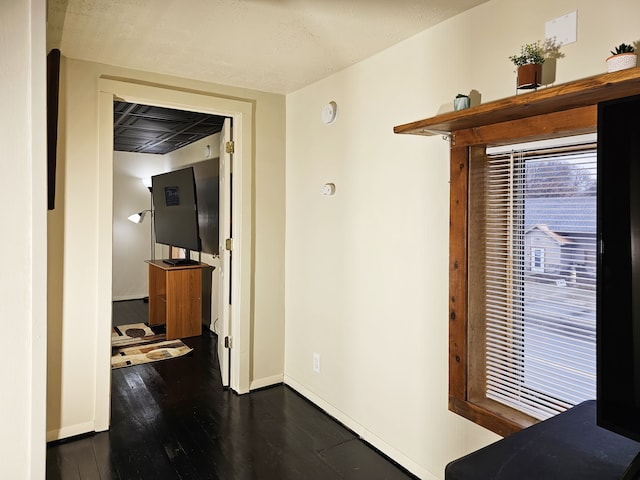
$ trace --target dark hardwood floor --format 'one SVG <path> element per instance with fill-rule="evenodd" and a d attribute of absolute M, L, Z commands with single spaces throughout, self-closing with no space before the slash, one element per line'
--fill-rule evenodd
<path fill-rule="evenodd" d="M 53 442 L 47 449 L 47 476 L 48 480 L 137 479 L 302 479 L 306 480 L 355 479 L 406 479 L 415 478 L 378 453 L 356 436 L 288 387 L 281 385 L 239 396 L 221 387 L 216 351 L 216 337 L 208 331 L 201 336 L 182 340 L 195 350 L 187 356 L 159 362 L 114 370 L 112 377 L 112 418 L 110 430 L 70 441 Z M 140 301 L 114 303 L 114 325 L 146 321 L 146 304 Z"/>

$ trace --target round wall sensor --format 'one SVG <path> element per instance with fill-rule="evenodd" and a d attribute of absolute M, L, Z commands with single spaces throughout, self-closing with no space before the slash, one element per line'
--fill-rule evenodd
<path fill-rule="evenodd" d="M 333 183 L 327 183 L 322 186 L 321 190 L 321 194 L 326 196 L 330 196 L 335 194 L 335 184 Z"/>
<path fill-rule="evenodd" d="M 323 107 L 321 114 L 322 120 L 325 124 L 330 124 L 335 122 L 337 113 L 337 106 L 336 102 L 332 101 Z"/>

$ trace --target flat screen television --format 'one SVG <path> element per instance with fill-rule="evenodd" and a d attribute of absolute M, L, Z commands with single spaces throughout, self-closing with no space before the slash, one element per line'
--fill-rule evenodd
<path fill-rule="evenodd" d="M 640 442 L 640 134 L 640 95 L 605 102 L 598 104 L 598 254 L 597 309 L 597 422 L 600 426 Z M 630 469 L 639 464 L 637 457 Z M 634 478 L 634 472 L 622 478 Z"/>
<path fill-rule="evenodd" d="M 190 251 L 201 251 L 201 240 L 199 231 L 197 197 L 193 167 L 189 167 L 157 175 L 151 177 L 154 209 L 154 222 L 156 242 L 167 245 L 186 249 L 185 259 L 165 259 L 164 262 L 175 265 L 193 263 L 190 259 Z"/>

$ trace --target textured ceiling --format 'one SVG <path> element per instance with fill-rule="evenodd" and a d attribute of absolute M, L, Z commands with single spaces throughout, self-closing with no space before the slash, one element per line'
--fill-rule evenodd
<path fill-rule="evenodd" d="M 193 112 L 115 101 L 114 106 L 114 151 L 120 151 L 156 154 L 165 154 L 190 144 L 205 137 L 221 131 L 224 117 Z"/>
<path fill-rule="evenodd" d="M 78 59 L 283 94 L 294 91 L 355 63 L 486 0 L 48 0 L 48 48 L 59 48 L 64 56 Z"/>

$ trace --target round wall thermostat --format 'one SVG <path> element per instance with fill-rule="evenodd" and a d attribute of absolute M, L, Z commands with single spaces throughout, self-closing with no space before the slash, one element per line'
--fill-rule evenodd
<path fill-rule="evenodd" d="M 322 117 L 322 121 L 326 124 L 330 124 L 335 122 L 337 113 L 337 106 L 336 102 L 332 101 L 323 107 L 321 115 Z"/>

